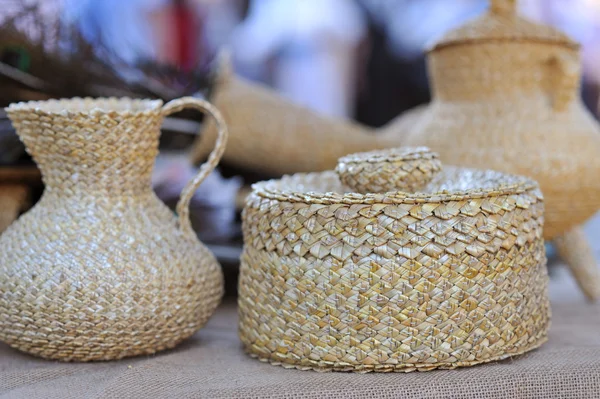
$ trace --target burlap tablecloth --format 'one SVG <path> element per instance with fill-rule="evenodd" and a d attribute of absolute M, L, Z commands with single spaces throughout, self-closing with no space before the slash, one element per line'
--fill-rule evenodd
<path fill-rule="evenodd" d="M 600 398 L 600 305 L 590 305 L 583 302 L 572 282 L 562 283 L 551 288 L 553 303 L 553 321 L 549 342 L 540 349 L 515 359 L 463 369 L 402 374 L 372 374 L 318 373 L 310 371 L 288 370 L 259 362 L 246 356 L 242 350 L 237 335 L 235 302 L 230 300 L 223 305 L 211 320 L 208 326 L 175 350 L 150 357 L 129 359 L 118 362 L 87 364 L 64 364 L 36 359 L 12 350 L 0 343 L 0 398 L 267 398 L 508 398 Z"/>

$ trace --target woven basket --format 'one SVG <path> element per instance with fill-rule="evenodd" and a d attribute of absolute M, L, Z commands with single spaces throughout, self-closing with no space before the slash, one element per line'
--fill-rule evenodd
<path fill-rule="evenodd" d="M 333 168 L 338 157 L 345 153 L 405 145 L 416 146 L 425 145 L 439 152 L 442 162 L 468 167 L 487 168 L 530 177 L 539 182 L 546 199 L 546 219 L 544 238 L 555 241 L 562 258 L 566 260 L 584 294 L 591 299 L 600 299 L 600 271 L 579 225 L 600 209 L 600 186 L 596 182 L 600 166 L 600 128 L 578 96 L 580 73 L 578 44 L 553 28 L 533 23 L 516 16 L 516 0 L 492 0 L 489 13 L 449 33 L 429 51 L 428 62 L 433 101 L 403 114 L 382 128 L 374 130 L 358 124 L 318 117 L 309 111 L 289 103 L 272 91 L 233 77 L 225 68 L 216 87 L 215 99 L 232 127 L 232 144 L 223 157 L 231 164 L 276 175 L 304 171 L 315 171 Z M 194 161 L 198 162 L 210 148 L 210 141 L 195 145 Z M 209 125 L 205 134 L 213 137 L 217 131 Z"/>
<path fill-rule="evenodd" d="M 544 234 L 547 239 L 552 239 L 585 221 L 600 208 L 600 185 L 595 183 L 600 167 L 600 127 L 584 106 L 578 95 L 580 77 L 579 46 L 564 35 L 549 27 L 532 23 L 515 15 L 515 1 L 494 0 L 489 13 L 449 33 L 429 51 L 429 67 L 434 99 L 406 139 L 407 145 L 425 145 L 439 152 L 443 162 L 469 167 L 486 168 L 529 176 L 539 182 L 544 194 L 546 206 L 546 222 Z M 382 135 L 395 135 L 393 124 Z M 398 135 L 405 135 L 403 127 Z"/>
<path fill-rule="evenodd" d="M 190 226 L 188 207 L 193 193 L 218 162 L 224 148 L 227 132 L 220 114 L 209 103 L 191 98 L 175 100 L 163 106 L 161 101 L 121 99 L 80 99 L 12 104 L 7 110 L 18 134 L 42 172 L 45 190 L 41 200 L 0 236 L 0 339 L 13 347 L 37 356 L 64 361 L 107 360 L 152 353 L 173 347 L 202 327 L 219 303 L 222 293 L 222 272 L 213 255 L 197 238 Z M 197 176 L 184 190 L 177 208 L 179 219 L 156 197 L 151 187 L 151 175 L 158 148 L 160 125 L 166 115 L 189 107 L 213 114 L 219 127 L 217 146 Z"/>
<path fill-rule="evenodd" d="M 395 192 L 362 194 L 343 186 L 335 172 L 299 174 L 256 184 L 243 213 L 244 246 L 239 286 L 240 337 L 249 355 L 274 364 L 304 369 L 368 372 L 412 371 L 475 365 L 520 354 L 537 347 L 546 340 L 549 317 L 546 262 L 542 233 L 543 201 L 537 183 L 525 178 L 488 171 L 446 167 L 417 193 Z M 377 156 L 380 161 L 390 153 L 363 155 L 365 163 Z"/>
<path fill-rule="evenodd" d="M 403 137 L 405 145 L 423 145 L 439 151 L 442 162 L 466 167 L 485 168 L 528 176 L 538 181 L 544 194 L 546 211 L 544 233 L 546 239 L 559 241 L 563 259 L 582 261 L 568 262 L 585 294 L 592 299 L 600 298 L 600 271 L 585 240 L 575 245 L 564 245 L 565 242 L 576 242 L 576 237 L 585 238 L 577 228 L 600 209 L 600 186 L 597 182 L 600 171 L 600 126 L 584 106 L 578 94 L 580 83 L 579 45 L 563 34 L 549 27 L 532 23 L 516 16 L 516 0 L 494 0 L 488 13 L 447 34 L 429 50 L 428 61 L 433 101 L 419 116 L 411 132 L 406 134 L 406 122 L 400 118 L 381 132 L 383 138 Z"/>

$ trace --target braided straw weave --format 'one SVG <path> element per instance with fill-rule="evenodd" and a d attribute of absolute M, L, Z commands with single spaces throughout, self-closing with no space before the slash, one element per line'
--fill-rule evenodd
<path fill-rule="evenodd" d="M 426 370 L 467 366 L 517 355 L 537 347 L 545 341 L 549 322 L 546 262 L 542 233 L 543 215 L 542 195 L 536 183 L 525 178 L 488 171 L 452 168 L 448 167 L 434 177 L 421 193 L 356 194 L 348 191 L 333 172 L 299 174 L 256 184 L 243 213 L 245 247 L 243 252 L 239 288 L 240 337 L 248 353 L 264 361 L 300 369 L 378 372 Z"/>
<path fill-rule="evenodd" d="M 349 155 L 341 158 L 336 169 L 342 183 L 361 193 L 379 193 L 389 191 L 402 191 L 413 192 L 418 190 L 431 181 L 435 174 L 441 170 L 441 163 L 437 154 L 424 147 L 414 148 L 406 147 L 399 149 L 389 149 Z"/>
<path fill-rule="evenodd" d="M 223 63 L 216 85 L 214 101 L 222 110 L 233 134 L 223 159 L 231 164 L 276 175 L 324 170 L 334 168 L 336 159 L 347 153 L 407 145 L 431 147 L 444 163 L 468 167 L 492 169 L 531 177 L 540 183 L 546 199 L 545 239 L 554 239 L 584 222 L 600 208 L 600 185 L 595 184 L 600 167 L 600 129 L 578 96 L 580 78 L 579 45 L 557 30 L 519 18 L 516 14 L 516 0 L 493 0 L 488 13 L 447 34 L 428 52 L 428 64 L 433 100 L 431 104 L 409 111 L 380 129 L 373 129 L 354 123 L 322 117 L 289 102 L 271 90 L 233 76 L 227 64 Z M 216 137 L 215 125 L 208 124 L 205 133 L 208 138 L 198 142 L 193 153 L 194 161 L 200 160 L 211 148 L 211 138 Z"/>
<path fill-rule="evenodd" d="M 434 99 L 405 140 L 406 145 L 424 145 L 438 152 L 444 163 L 468 167 L 487 168 L 531 177 L 539 182 L 544 193 L 546 208 L 544 236 L 548 239 L 553 239 L 585 221 L 600 208 L 600 185 L 595 184 L 600 168 L 600 128 L 583 105 L 578 95 L 580 76 L 578 45 L 556 30 L 530 22 L 515 15 L 515 0 L 494 0 L 488 13 L 447 34 L 428 53 L 428 63 Z M 395 134 L 391 125 L 382 135 L 386 136 Z"/>
<path fill-rule="evenodd" d="M 227 131 L 221 116 L 211 104 L 192 98 L 174 100 L 163 107 L 161 101 L 110 99 L 79 99 L 12 104 L 7 111 L 20 137 L 42 172 L 45 190 L 40 201 L 0 236 L 0 339 L 15 348 L 41 357 L 66 361 L 107 360 L 152 353 L 173 347 L 202 327 L 219 303 L 222 293 L 222 273 L 218 262 L 191 230 L 187 208 L 193 192 L 218 162 L 227 139 Z M 216 119 L 220 132 L 217 146 L 197 176 L 184 190 L 178 207 L 179 219 L 156 197 L 151 187 L 151 175 L 158 148 L 160 125 L 165 115 L 189 107 L 210 113 Z"/>
<path fill-rule="evenodd" d="M 443 163 L 475 168 L 485 168 L 532 177 L 538 182 L 544 194 L 546 210 L 544 232 L 545 239 L 560 241 L 561 250 L 585 294 L 592 299 L 600 298 L 600 271 L 585 238 L 578 227 L 600 209 L 600 185 L 597 180 L 600 170 L 600 127 L 585 107 L 578 93 L 580 86 L 580 67 L 579 46 L 565 35 L 549 27 L 536 24 L 516 15 L 516 0 L 493 0 L 489 12 L 444 36 L 428 53 L 428 62 L 433 101 L 420 115 L 411 132 L 407 135 L 402 118 L 380 132 L 383 137 L 404 137 L 404 145 L 424 145 L 439 153 Z"/>

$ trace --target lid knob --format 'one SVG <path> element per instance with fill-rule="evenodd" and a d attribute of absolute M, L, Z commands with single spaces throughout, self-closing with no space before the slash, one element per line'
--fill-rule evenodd
<path fill-rule="evenodd" d="M 506 15 L 516 15 L 517 11 L 517 0 L 491 0 L 491 9 L 490 7 L 491 12 L 495 14 Z"/>
<path fill-rule="evenodd" d="M 437 154 L 426 147 L 402 147 L 398 148 L 353 154 L 340 158 L 336 170 L 341 181 L 351 189 L 363 194 L 372 193 L 396 192 L 400 191 L 407 192 L 415 192 L 427 185 L 441 169 L 441 162 Z"/>

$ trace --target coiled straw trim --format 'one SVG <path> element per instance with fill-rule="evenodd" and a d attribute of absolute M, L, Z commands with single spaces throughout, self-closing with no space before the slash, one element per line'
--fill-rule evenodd
<path fill-rule="evenodd" d="M 66 99 L 53 99 L 41 101 L 33 101 L 14 103 L 10 104 L 5 110 L 13 114 L 22 113 L 33 113 L 41 115 L 50 116 L 54 115 L 80 117 L 90 116 L 90 114 L 100 115 L 104 114 L 109 115 L 131 116 L 142 115 L 154 115 L 163 106 L 163 100 L 158 100 L 140 99 L 109 97 L 104 98 L 78 97 Z"/>

